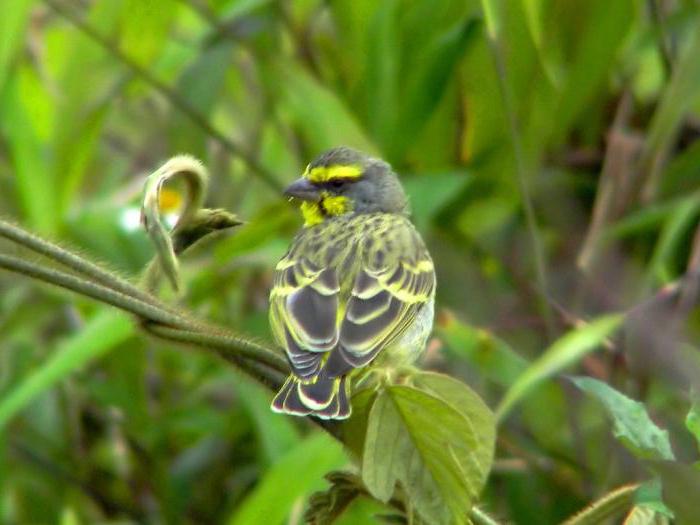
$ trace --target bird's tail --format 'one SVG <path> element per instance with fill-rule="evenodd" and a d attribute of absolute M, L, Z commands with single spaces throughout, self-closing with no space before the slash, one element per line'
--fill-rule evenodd
<path fill-rule="evenodd" d="M 351 413 L 351 408 L 348 397 L 346 377 L 329 377 L 322 368 L 318 375 L 312 380 L 301 379 L 291 374 L 273 400 L 271 405 L 272 411 L 300 416 L 313 415 L 322 419 L 347 419 Z"/>

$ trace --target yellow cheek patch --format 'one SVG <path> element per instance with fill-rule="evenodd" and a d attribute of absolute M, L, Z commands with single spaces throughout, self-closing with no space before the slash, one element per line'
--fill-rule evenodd
<path fill-rule="evenodd" d="M 322 183 L 337 179 L 356 179 L 362 176 L 363 171 L 361 166 L 353 165 L 335 165 L 331 166 L 319 166 L 305 170 L 304 177 L 314 183 Z"/>
<path fill-rule="evenodd" d="M 301 203 L 301 210 L 304 220 L 304 226 L 307 227 L 322 223 L 325 216 L 337 216 L 349 212 L 352 208 L 350 200 L 346 197 L 342 196 L 329 196 L 324 191 L 321 202 L 310 202 L 306 201 Z"/>
<path fill-rule="evenodd" d="M 340 215 L 350 211 L 351 207 L 350 202 L 348 198 L 343 196 L 330 196 L 328 197 L 324 197 L 322 201 L 322 207 L 328 215 Z"/>
<path fill-rule="evenodd" d="M 304 220 L 304 226 L 307 227 L 319 224 L 323 221 L 323 214 L 321 210 L 320 204 L 316 202 L 308 202 L 306 201 L 301 203 L 301 210 Z"/>

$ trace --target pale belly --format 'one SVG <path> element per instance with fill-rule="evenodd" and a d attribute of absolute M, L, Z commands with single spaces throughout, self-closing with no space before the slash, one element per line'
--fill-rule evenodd
<path fill-rule="evenodd" d="M 426 347 L 427 340 L 432 331 L 434 319 L 434 296 L 419 312 L 414 323 L 408 329 L 401 339 L 388 348 L 381 351 L 375 360 L 376 366 L 384 366 L 397 367 L 409 365 L 415 363 L 424 351 Z"/>

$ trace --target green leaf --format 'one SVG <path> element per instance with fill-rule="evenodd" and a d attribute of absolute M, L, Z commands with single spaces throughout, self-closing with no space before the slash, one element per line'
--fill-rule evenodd
<path fill-rule="evenodd" d="M 604 86 L 620 47 L 634 20 L 635 1 L 627 0 L 620 0 L 613 2 L 605 0 L 596 0 L 590 3 L 590 11 L 586 19 L 580 22 L 584 29 L 576 38 L 577 48 L 562 92 L 557 105 L 556 118 L 551 120 L 555 125 L 554 140 L 562 138 L 571 125 L 581 116 L 585 114 L 590 102 Z"/>
<path fill-rule="evenodd" d="M 694 436 L 696 440 L 699 451 L 700 449 L 700 392 L 692 388 L 691 393 L 691 407 L 686 417 L 685 422 L 686 427 Z"/>
<path fill-rule="evenodd" d="M 639 162 L 642 167 L 648 169 L 657 163 L 662 162 L 676 139 L 678 129 L 696 97 L 700 82 L 700 62 L 697 58 L 700 53 L 700 34 L 695 30 L 690 30 L 689 39 L 681 53 L 678 62 L 674 65 L 672 78 L 666 87 L 660 102 L 653 116 L 650 124 L 646 142 Z M 693 24 L 697 25 L 698 18 L 696 14 Z"/>
<path fill-rule="evenodd" d="M 700 471 L 684 464 L 672 461 L 653 461 L 649 463 L 653 470 L 660 475 L 663 485 L 663 494 L 664 500 L 674 513 L 675 517 L 674 523 L 678 525 L 697 525 L 700 521 L 700 507 L 697 500 L 697 495 L 700 495 Z"/>
<path fill-rule="evenodd" d="M 377 391 L 373 388 L 367 388 L 354 393 L 351 400 L 352 408 L 352 415 L 347 421 L 343 423 L 343 441 L 350 452 L 354 454 L 356 458 L 362 458 L 365 443 L 369 418 L 372 408 L 377 396 Z"/>
<path fill-rule="evenodd" d="M 314 493 L 309 500 L 309 505 L 304 517 L 305 521 L 312 524 L 323 524 L 334 523 L 353 503 L 359 496 L 366 495 L 366 491 L 360 477 L 353 473 L 340 471 L 329 472 L 325 477 L 332 484 L 326 491 Z"/>
<path fill-rule="evenodd" d="M 416 62 L 417 66 L 407 73 L 398 127 L 402 132 L 395 134 L 395 140 L 385 150 L 390 159 L 401 158 L 408 147 L 415 141 L 444 94 L 451 79 L 452 73 L 459 61 L 465 54 L 470 44 L 476 40 L 480 32 L 481 22 L 474 18 L 461 22 L 449 31 L 439 33 L 431 42 L 426 45 Z"/>
<path fill-rule="evenodd" d="M 241 504 L 232 517 L 228 520 L 229 525 L 244 525 L 256 523 L 266 523 L 275 524 L 282 523 L 298 499 L 322 487 L 324 474 L 345 464 L 347 459 L 341 445 L 327 434 L 315 433 L 300 443 L 277 461 L 265 474 L 253 491 Z"/>
<path fill-rule="evenodd" d="M 400 55 L 398 41 L 397 15 L 399 11 L 399 0 L 386 0 L 380 3 L 368 28 L 366 58 L 367 56 L 366 71 L 362 92 L 366 101 L 366 113 L 365 117 L 372 135 L 384 150 L 390 145 L 397 131 L 397 112 Z"/>
<path fill-rule="evenodd" d="M 601 402 L 613 421 L 614 426 L 613 431 L 614 435 L 636 456 L 643 459 L 673 459 L 674 457 L 669 441 L 668 432 L 659 428 L 650 418 L 643 404 L 629 398 L 601 381 L 591 378 L 580 377 L 571 379 L 577 387 L 596 398 Z"/>
<path fill-rule="evenodd" d="M 411 504 L 422 517 L 432 523 L 467 523 L 469 510 L 483 487 L 492 463 L 495 431 L 493 416 L 477 395 L 459 381 L 438 374 L 422 373 L 411 378 L 415 386 L 388 385 L 380 392 L 370 412 L 362 464 L 362 477 L 369 491 L 381 501 L 387 501 L 393 495 L 396 483 L 400 482 Z"/>
<path fill-rule="evenodd" d="M 226 70 L 230 67 L 232 48 L 232 42 L 224 40 L 200 53 L 195 61 L 188 66 L 177 81 L 177 94 L 203 117 L 208 120 L 219 100 L 219 96 L 225 84 Z M 188 117 L 175 110 L 169 128 L 169 135 L 172 151 L 186 151 L 200 158 L 206 158 L 206 150 L 205 143 L 208 135 Z"/>
<path fill-rule="evenodd" d="M 39 368 L 33 372 L 5 395 L 0 401 L 0 431 L 10 419 L 39 395 L 72 372 L 103 355 L 128 339 L 134 332 L 133 324 L 127 316 L 110 310 L 100 310 L 80 331 L 60 345 L 53 355 Z"/>
<path fill-rule="evenodd" d="M 674 517 L 673 513 L 666 505 L 663 500 L 662 493 L 662 484 L 660 478 L 657 477 L 641 484 L 636 492 L 635 498 L 636 508 L 649 510 L 656 514 L 664 515 L 670 518 Z"/>
<path fill-rule="evenodd" d="M 265 462 L 269 464 L 274 464 L 298 444 L 300 440 L 298 431 L 290 418 L 280 417 L 270 410 L 270 395 L 258 384 L 248 380 L 239 378 L 236 384 L 235 388 L 239 395 L 241 402 L 246 408 L 255 424 L 259 442 L 263 451 Z"/>
<path fill-rule="evenodd" d="M 19 76 L 14 76 L 7 82 L 0 98 L 0 112 L 2 116 L 0 126 L 7 140 L 7 144 L 15 175 L 16 198 L 29 225 L 43 233 L 53 233 L 57 229 L 55 192 L 52 178 L 48 175 L 49 171 L 46 147 L 39 138 L 38 132 L 29 112 L 31 102 L 24 99 Z"/>
<path fill-rule="evenodd" d="M 695 225 L 700 207 L 700 196 L 695 194 L 683 199 L 670 211 L 665 220 L 657 241 L 647 269 L 645 283 L 649 287 L 659 284 L 665 284 L 674 278 L 671 272 L 675 258 L 682 247 L 686 232 Z"/>
<path fill-rule="evenodd" d="M 497 420 L 502 421 L 517 403 L 521 401 L 532 388 L 553 375 L 576 363 L 586 355 L 594 350 L 619 327 L 623 320 L 622 315 L 614 314 L 599 318 L 580 328 L 572 330 L 556 341 L 538 358 L 527 369 L 516 381 L 505 394 L 496 411 Z"/>
<path fill-rule="evenodd" d="M 56 74 L 62 95 L 54 99 L 55 114 L 51 124 L 51 153 L 50 178 L 55 185 L 56 214 L 62 219 L 68 215 L 76 193 L 84 188 L 84 182 L 99 145 L 106 117 L 114 107 L 115 96 L 121 89 L 124 77 L 121 69 L 115 69 L 107 58 L 109 53 L 81 31 L 70 31 L 66 37 L 65 60 L 60 61 Z M 101 35 L 113 35 L 119 20 L 121 2 L 99 2 L 90 4 L 85 20 Z M 80 55 L 79 61 L 69 58 Z"/>

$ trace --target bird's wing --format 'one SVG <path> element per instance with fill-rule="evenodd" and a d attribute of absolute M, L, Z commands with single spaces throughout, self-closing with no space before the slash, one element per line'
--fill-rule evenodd
<path fill-rule="evenodd" d="M 392 224 L 365 252 L 341 321 L 337 346 L 327 360 L 325 370 L 330 377 L 337 377 L 349 373 L 352 369 L 366 365 L 382 350 L 398 340 L 415 321 L 417 313 L 434 297 L 435 275 L 432 261 L 419 235 L 406 220 Z"/>
<path fill-rule="evenodd" d="M 335 269 L 318 266 L 306 257 L 290 253 L 278 263 L 270 299 L 272 328 L 278 341 L 284 346 L 294 373 L 298 378 L 309 379 L 317 376 L 325 353 L 333 349 L 338 342 L 338 331 L 337 320 L 339 284 Z"/>

